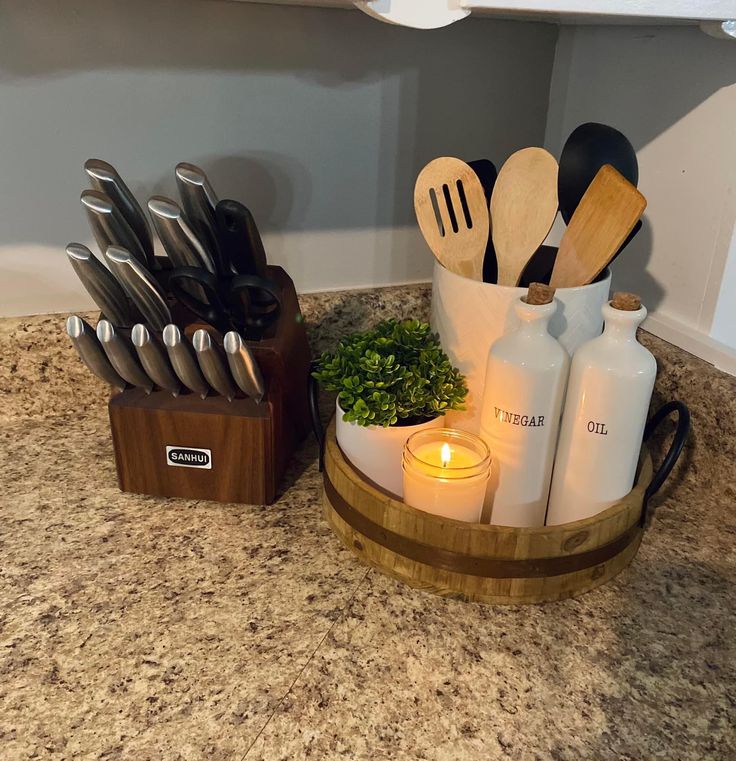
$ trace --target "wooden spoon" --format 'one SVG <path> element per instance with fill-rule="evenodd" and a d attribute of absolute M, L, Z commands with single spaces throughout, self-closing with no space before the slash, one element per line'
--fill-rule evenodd
<path fill-rule="evenodd" d="M 483 264 L 489 233 L 489 215 L 482 184 L 471 167 L 461 160 L 450 157 L 442 157 L 433 160 L 422 169 L 415 183 L 414 204 L 418 224 L 428 245 L 441 264 L 454 273 L 476 280 L 482 280 Z"/>
<path fill-rule="evenodd" d="M 549 285 L 556 288 L 581 286 L 593 282 L 614 257 L 642 215 L 647 204 L 643 195 L 611 165 L 604 165 L 598 172 L 579 203 L 562 238 Z"/>
<path fill-rule="evenodd" d="M 558 210 L 557 186 L 558 165 L 554 157 L 542 148 L 530 147 L 518 151 L 510 156 L 502 167 L 495 184 L 490 205 L 493 241 L 498 265 L 498 285 L 516 286 L 527 263 L 548 235 Z"/>

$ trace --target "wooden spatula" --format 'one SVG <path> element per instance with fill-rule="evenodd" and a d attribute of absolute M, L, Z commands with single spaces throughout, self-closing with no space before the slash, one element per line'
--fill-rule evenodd
<path fill-rule="evenodd" d="M 493 243 L 498 264 L 498 285 L 516 286 L 527 263 L 548 235 L 558 210 L 557 186 L 558 165 L 554 157 L 542 148 L 530 147 L 516 152 L 509 157 L 502 167 L 495 184 L 490 204 Z"/>
<path fill-rule="evenodd" d="M 462 161 L 451 157 L 442 157 L 433 160 L 422 169 L 415 183 L 414 204 L 418 224 L 428 245 L 441 264 L 454 273 L 476 280 L 482 280 L 483 264 L 489 233 L 489 213 L 482 185 L 472 168 Z"/>
<path fill-rule="evenodd" d="M 612 166 L 604 165 L 598 172 L 579 203 L 562 238 L 552 275 L 550 285 L 556 288 L 581 286 L 592 282 L 607 266 L 644 212 L 647 202 L 642 194 Z"/>

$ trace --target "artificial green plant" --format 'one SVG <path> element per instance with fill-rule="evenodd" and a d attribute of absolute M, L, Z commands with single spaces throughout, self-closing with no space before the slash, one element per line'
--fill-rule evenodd
<path fill-rule="evenodd" d="M 344 420 L 362 425 L 388 426 L 417 424 L 436 417 L 450 410 L 462 409 L 467 392 L 464 376 L 451 363 L 428 324 L 414 320 L 399 321 L 390 319 L 365 332 L 356 332 L 342 339 L 334 353 L 324 353 L 318 361 L 314 376 L 324 388 L 337 393 Z"/>

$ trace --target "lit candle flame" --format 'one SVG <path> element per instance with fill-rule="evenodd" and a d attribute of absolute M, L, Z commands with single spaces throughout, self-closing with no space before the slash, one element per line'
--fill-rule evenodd
<path fill-rule="evenodd" d="M 451 451 L 450 447 L 448 443 L 443 443 L 441 450 L 441 458 L 442 468 L 447 467 L 450 462 L 451 458 Z"/>

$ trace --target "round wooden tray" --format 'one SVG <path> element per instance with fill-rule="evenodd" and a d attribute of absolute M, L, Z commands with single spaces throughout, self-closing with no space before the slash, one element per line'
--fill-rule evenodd
<path fill-rule="evenodd" d="M 337 444 L 333 419 L 324 439 L 324 487 L 323 504 L 325 517 L 342 543 L 364 562 L 412 586 L 446 596 L 489 603 L 540 603 L 573 597 L 606 583 L 630 563 L 640 544 L 645 522 L 646 502 L 667 476 L 682 449 L 689 425 L 687 409 L 677 401 L 664 406 L 650 422 L 647 435 L 673 410 L 679 413 L 677 434 L 664 462 L 655 475 L 648 449 L 643 445 L 635 487 L 622 501 L 596 516 L 568 524 L 535 528 L 516 528 L 460 522 L 413 509 L 374 485 L 348 462 Z"/>

